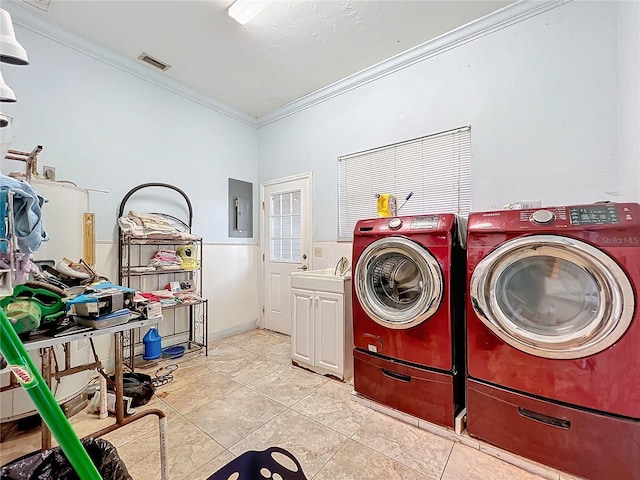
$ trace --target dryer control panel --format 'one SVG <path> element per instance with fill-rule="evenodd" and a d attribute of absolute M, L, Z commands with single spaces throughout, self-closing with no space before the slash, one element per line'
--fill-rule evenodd
<path fill-rule="evenodd" d="M 438 227 L 439 223 L 439 215 L 432 215 L 430 216 L 416 216 L 412 218 L 411 223 L 410 230 L 417 230 L 434 229 Z"/>
<path fill-rule="evenodd" d="M 588 206 L 569 208 L 570 219 L 572 225 L 596 225 L 617 224 L 621 222 L 616 207 L 613 205 L 596 205 L 594 206 Z"/>
<path fill-rule="evenodd" d="M 554 231 L 558 230 L 589 231 L 613 229 L 626 229 L 633 228 L 640 229 L 640 203 L 597 203 L 595 204 L 588 204 L 520 210 L 508 210 L 472 213 L 469 217 L 468 228 L 474 231 L 499 231 L 503 232 L 512 231 Z"/>

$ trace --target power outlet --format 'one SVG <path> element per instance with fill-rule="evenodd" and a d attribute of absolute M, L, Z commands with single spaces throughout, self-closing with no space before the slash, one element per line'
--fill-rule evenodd
<path fill-rule="evenodd" d="M 56 176 L 55 172 L 55 168 L 50 166 L 43 166 L 43 176 L 48 180 L 55 181 Z"/>
<path fill-rule="evenodd" d="M 314 253 L 314 257 L 322 257 L 323 253 L 322 247 L 314 247 L 313 251 Z"/>

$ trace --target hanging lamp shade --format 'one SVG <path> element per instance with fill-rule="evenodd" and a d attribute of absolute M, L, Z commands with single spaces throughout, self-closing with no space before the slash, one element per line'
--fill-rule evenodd
<path fill-rule="evenodd" d="M 0 128 L 4 128 L 10 126 L 12 123 L 13 119 L 14 118 L 10 116 L 1 112 L 0 113 Z M 0 136 L 0 138 L 4 143 L 5 137 L 5 132 L 2 132 L 2 136 Z"/>
<path fill-rule="evenodd" d="M 0 62 L 16 65 L 28 65 L 29 63 L 26 50 L 17 42 L 10 15 L 6 10 L 0 8 Z"/>
<path fill-rule="evenodd" d="M 1 72 L 0 73 L 0 102 L 16 102 L 17 100 L 14 92 L 5 82 Z"/>

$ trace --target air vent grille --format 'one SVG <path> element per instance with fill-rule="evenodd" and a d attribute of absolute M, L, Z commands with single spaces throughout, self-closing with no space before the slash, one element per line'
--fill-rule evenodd
<path fill-rule="evenodd" d="M 143 52 L 138 56 L 138 60 L 139 60 L 160 70 L 165 71 L 172 66 L 155 58 L 147 53 Z"/>

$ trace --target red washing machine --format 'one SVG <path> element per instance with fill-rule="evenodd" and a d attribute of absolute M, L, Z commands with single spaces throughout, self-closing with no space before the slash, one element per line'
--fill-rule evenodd
<path fill-rule="evenodd" d="M 640 314 L 638 306 L 638 289 L 640 285 L 640 205 L 633 203 L 604 203 L 533 210 L 503 211 L 471 214 L 468 221 L 467 262 L 469 297 L 467 308 L 467 429 L 470 435 L 547 465 L 594 480 L 640 479 Z"/>
<path fill-rule="evenodd" d="M 356 392 L 377 402 L 439 425 L 453 427 L 455 415 L 464 407 L 464 324 L 465 254 L 462 246 L 466 221 L 452 214 L 442 214 L 360 220 L 355 227 L 353 249 L 353 283 L 354 383 Z"/>

